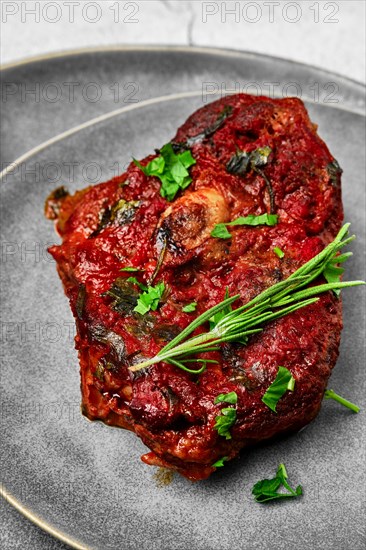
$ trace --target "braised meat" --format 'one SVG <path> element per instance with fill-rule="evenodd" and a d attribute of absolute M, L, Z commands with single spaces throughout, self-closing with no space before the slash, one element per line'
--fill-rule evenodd
<path fill-rule="evenodd" d="M 193 159 L 181 189 L 174 189 L 174 198 L 162 193 L 162 180 L 155 175 L 149 175 L 147 167 L 162 155 L 159 151 L 138 163 L 132 162 L 124 174 L 109 181 L 70 195 L 63 189 L 56 190 L 47 200 L 46 213 L 55 223 L 63 244 L 50 247 L 77 324 L 76 346 L 80 360 L 83 413 L 89 418 L 134 431 L 151 450 L 141 458 L 146 463 L 173 469 L 192 480 L 207 478 L 215 469 L 214 463 L 222 457 L 233 459 L 242 448 L 283 433 L 298 430 L 312 420 L 319 411 L 329 376 L 337 358 L 342 324 L 340 299 L 330 292 L 323 294 L 317 302 L 266 325 L 262 333 L 251 336 L 246 345 L 239 342 L 222 344 L 219 351 L 207 352 L 204 356 L 213 360 L 200 375 L 187 372 L 172 364 L 162 362 L 133 373 L 129 367 L 154 355 L 199 315 L 229 295 L 240 294 L 241 298 L 233 307 L 239 307 L 273 284 L 284 279 L 323 249 L 336 235 L 343 218 L 340 185 L 340 168 L 317 133 L 301 101 L 297 99 L 273 99 L 240 94 L 223 98 L 199 109 L 180 128 L 170 144 L 170 153 L 178 156 L 188 151 Z M 279 401 L 275 413 L 261 399 L 275 378 L 279 366 L 287 367 L 296 381 L 294 391 L 287 391 Z M 237 393 L 236 418 L 228 439 L 219 434 L 214 425 L 224 403 L 214 403 L 216 396 L 232 392 Z M 211 236 L 215 227 L 240 217 L 274 214 L 278 217 L 276 225 L 230 226 L 230 239 Z M 151 308 L 144 313 L 135 310 L 145 288 L 161 288 Z M 275 247 L 284 252 L 283 258 L 273 252 Z"/>

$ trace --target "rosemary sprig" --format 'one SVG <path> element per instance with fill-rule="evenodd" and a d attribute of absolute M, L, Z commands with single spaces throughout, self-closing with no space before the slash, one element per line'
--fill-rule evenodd
<path fill-rule="evenodd" d="M 366 284 L 362 281 L 355 281 L 343 282 L 337 281 L 307 286 L 320 276 L 328 266 L 344 261 L 349 255 L 338 255 L 338 252 L 355 238 L 355 236 L 347 237 L 350 224 L 345 224 L 341 229 L 335 239 L 321 252 L 302 266 L 285 280 L 271 286 L 246 304 L 241 306 L 236 309 L 230 310 L 229 306 L 240 298 L 239 294 L 225 299 L 199 316 L 191 323 L 175 338 L 159 351 L 156 356 L 128 368 L 132 371 L 137 371 L 163 361 L 171 363 L 186 371 L 197 374 L 203 372 L 208 361 L 201 359 L 202 367 L 197 370 L 190 369 L 185 366 L 186 362 L 198 361 L 196 354 L 218 350 L 221 343 L 239 341 L 244 344 L 250 335 L 261 332 L 264 324 L 289 314 L 299 309 L 314 303 L 319 299 L 317 295 L 329 291 L 338 291 L 343 288 Z M 210 330 L 193 337 L 187 338 L 197 329 L 226 308 L 226 312 L 222 317 Z"/>

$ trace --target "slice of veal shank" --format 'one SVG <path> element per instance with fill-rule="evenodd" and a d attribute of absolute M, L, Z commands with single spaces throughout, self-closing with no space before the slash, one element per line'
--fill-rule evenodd
<path fill-rule="evenodd" d="M 323 293 L 317 302 L 267 324 L 245 344 L 238 342 L 222 344 L 219 350 L 205 353 L 202 357 L 213 360 L 201 374 L 192 374 L 164 361 L 133 373 L 129 367 L 155 355 L 196 317 L 225 298 L 226 293 L 241 295 L 234 308 L 244 304 L 265 289 L 287 277 L 322 250 L 336 236 L 343 218 L 340 184 L 341 169 L 317 134 L 301 101 L 297 99 L 273 99 L 240 94 L 221 99 L 196 111 L 179 130 L 172 141 L 170 150 L 174 158 L 189 150 L 193 159 L 181 189 L 165 192 L 162 178 L 148 174 L 151 161 L 161 158 L 159 151 L 138 163 L 132 163 L 124 174 L 109 181 L 70 195 L 63 189 L 55 190 L 46 203 L 46 215 L 54 220 L 63 244 L 50 247 L 72 309 L 77 327 L 76 345 L 80 360 L 83 413 L 91 420 L 96 419 L 134 431 L 151 450 L 141 458 L 146 463 L 173 469 L 192 480 L 207 478 L 215 469 L 214 463 L 222 457 L 234 458 L 242 448 L 283 433 L 298 430 L 312 420 L 319 411 L 328 379 L 337 359 L 342 325 L 341 299 L 331 292 Z M 295 388 L 281 396 L 275 413 L 261 399 L 274 379 L 280 365 L 287 368 L 295 379 Z M 236 420 L 230 431 L 230 440 L 218 434 L 215 424 L 224 404 L 214 404 L 216 396 L 230 392 L 237 393 Z M 259 216 L 267 213 L 278 217 L 276 225 L 228 226 L 232 237 L 218 238 L 210 235 L 216 226 L 249 215 Z M 154 306 L 144 314 L 135 310 L 144 287 L 154 287 L 160 283 L 162 291 Z M 280 258 L 274 251 L 275 247 L 285 254 Z M 258 151 L 266 154 L 258 163 Z"/>

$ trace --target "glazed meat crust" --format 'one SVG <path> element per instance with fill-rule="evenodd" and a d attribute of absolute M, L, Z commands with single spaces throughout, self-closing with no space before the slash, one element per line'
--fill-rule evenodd
<path fill-rule="evenodd" d="M 71 195 L 58 191 L 47 201 L 47 216 L 54 219 L 63 244 L 50 248 L 76 320 L 77 329 L 76 344 L 80 358 L 83 413 L 89 418 L 134 431 L 151 450 L 141 458 L 147 463 L 174 469 L 192 480 L 207 478 L 215 469 L 212 465 L 221 457 L 235 458 L 242 448 L 286 432 L 297 430 L 311 421 L 318 413 L 329 376 L 337 358 L 342 325 L 341 301 L 330 292 L 321 296 L 319 301 L 265 326 L 263 332 L 250 338 L 248 344 L 224 344 L 219 352 L 206 353 L 206 357 L 217 360 L 200 375 L 191 374 L 167 363 L 160 363 L 133 374 L 128 367 L 155 354 L 198 315 L 223 300 L 227 288 L 231 296 L 240 292 L 237 308 L 271 285 L 285 278 L 324 248 L 336 235 L 343 218 L 340 185 L 340 169 L 312 124 L 301 101 L 297 99 L 272 99 L 241 94 L 223 98 L 196 111 L 178 131 L 172 142 L 176 151 L 189 148 L 196 162 L 190 169 L 192 183 L 170 203 L 161 196 L 159 178 L 145 175 L 133 162 L 122 176 Z M 228 173 L 227 164 L 238 151 L 251 152 L 261 147 L 271 147 L 271 153 L 264 171 L 272 190 L 259 172 L 250 169 L 241 174 Z M 132 275 L 144 284 L 164 281 L 166 290 L 159 308 L 142 316 L 133 311 L 140 291 L 136 285 L 126 280 Z M 237 419 L 231 430 L 232 440 L 220 436 L 214 426 L 223 404 L 214 404 L 216 395 L 232 391 L 238 394 Z M 210 234 L 216 224 L 251 214 L 258 215 L 272 211 L 278 215 L 277 226 L 230 226 L 231 239 L 212 238 Z M 290 370 L 296 382 L 294 391 L 286 393 L 279 401 L 276 414 L 261 401 L 263 395 L 276 376 L 278 365 Z M 197 302 L 196 312 L 184 313 L 183 307 L 192 302 Z M 133 266 L 142 270 L 132 274 L 121 270 L 124 266 Z M 286 254 L 281 260 L 272 250 L 277 246 Z M 151 155 L 141 163 L 146 164 L 158 155 Z"/>

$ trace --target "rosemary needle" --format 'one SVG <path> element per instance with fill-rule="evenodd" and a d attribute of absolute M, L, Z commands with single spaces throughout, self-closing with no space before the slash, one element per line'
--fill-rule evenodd
<path fill-rule="evenodd" d="M 350 224 L 345 224 L 341 229 L 335 239 L 316 256 L 307 262 L 285 280 L 275 284 L 262 292 L 249 302 L 236 309 L 231 310 L 231 305 L 240 298 L 239 294 L 225 299 L 199 316 L 153 357 L 130 367 L 130 371 L 137 371 L 162 361 L 169 362 L 182 369 L 192 373 L 199 374 L 205 369 L 208 361 L 195 359 L 196 354 L 205 352 L 218 350 L 221 343 L 238 341 L 245 343 L 250 335 L 261 331 L 263 324 L 275 320 L 316 302 L 320 293 L 331 291 L 336 292 L 343 288 L 366 284 L 362 281 L 341 282 L 337 280 L 308 287 L 317 278 L 331 265 L 344 262 L 350 255 L 349 253 L 339 255 L 338 252 L 355 238 L 355 236 L 347 237 Z M 212 329 L 207 332 L 188 338 L 196 329 L 225 309 L 225 313 Z M 187 367 L 185 363 L 195 361 L 203 364 L 199 369 L 194 370 Z"/>

